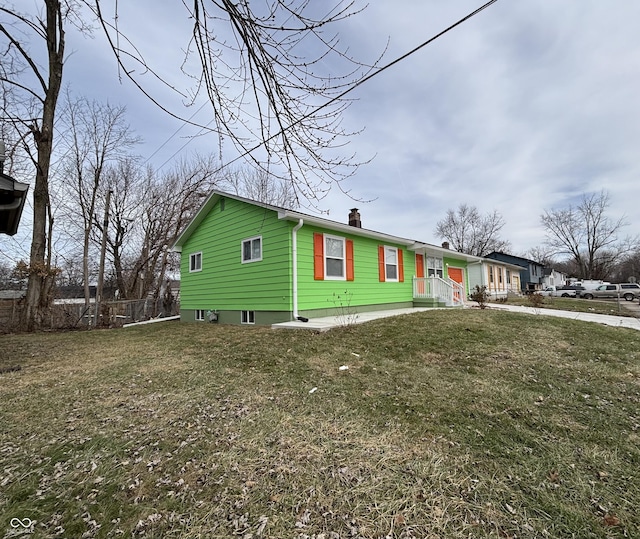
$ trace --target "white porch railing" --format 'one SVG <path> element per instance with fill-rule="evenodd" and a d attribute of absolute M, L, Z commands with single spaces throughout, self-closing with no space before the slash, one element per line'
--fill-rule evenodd
<path fill-rule="evenodd" d="M 443 279 L 439 277 L 434 276 L 421 278 L 413 277 L 413 297 L 419 299 L 435 299 L 444 303 L 448 306 L 454 306 L 463 305 L 465 297 L 464 287 L 460 284 L 450 279 Z"/>

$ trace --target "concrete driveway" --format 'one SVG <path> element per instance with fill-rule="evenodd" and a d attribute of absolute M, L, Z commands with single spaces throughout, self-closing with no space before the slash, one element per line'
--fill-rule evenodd
<path fill-rule="evenodd" d="M 566 311 L 551 309 L 537 309 L 532 307 L 497 304 L 490 304 L 491 309 L 500 309 L 529 314 L 547 316 L 566 318 L 583 321 L 593 322 L 616 327 L 623 327 L 638 330 L 640 330 L 640 317 L 594 314 L 596 313 Z M 631 303 L 623 300 L 621 303 Z M 595 301 L 593 300 L 582 300 L 585 301 Z"/>

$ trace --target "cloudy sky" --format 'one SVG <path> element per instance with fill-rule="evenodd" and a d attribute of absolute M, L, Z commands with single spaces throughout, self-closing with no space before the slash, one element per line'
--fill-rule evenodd
<path fill-rule="evenodd" d="M 484 213 L 499 211 L 507 223 L 501 235 L 512 243 L 514 253 L 521 253 L 544 242 L 544 232 L 539 223 L 543 210 L 577 203 L 582 194 L 606 190 L 611 196 L 610 216 L 628 216 L 628 234 L 640 234 L 640 191 L 638 153 L 640 146 L 640 3 L 630 0 L 599 2 L 592 0 L 500 0 L 472 19 L 356 89 L 349 97 L 356 99 L 343 118 L 346 128 L 365 131 L 350 140 L 349 152 L 356 152 L 361 161 L 375 157 L 344 185 L 358 201 L 351 200 L 335 188 L 321 203 L 331 219 L 346 221 L 349 208 L 359 206 L 364 227 L 439 244 L 433 230 L 446 211 L 463 203 L 476 206 Z M 119 84 L 115 62 L 105 47 L 104 39 L 97 31 L 92 41 L 69 35 L 66 81 L 74 93 L 128 107 L 130 125 L 146 142 L 137 150 L 157 168 L 170 167 L 173 160 L 193 152 L 218 152 L 218 141 L 214 134 L 192 138 L 199 130 L 168 117 L 144 99 L 126 80 Z M 341 42 L 354 57 L 370 62 L 388 45 L 382 65 L 402 55 L 482 5 L 478 1 L 378 0 L 340 26 Z M 170 12 L 166 1 L 138 0 L 124 29 L 159 70 L 174 78 L 190 25 L 180 1 Z M 180 102 L 159 87 L 157 91 L 171 106 L 180 107 Z M 207 108 L 195 119 L 207 122 Z"/>

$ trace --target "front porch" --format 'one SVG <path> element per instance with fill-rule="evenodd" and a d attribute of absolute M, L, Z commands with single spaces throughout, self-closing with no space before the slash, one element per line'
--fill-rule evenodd
<path fill-rule="evenodd" d="M 445 306 L 450 307 L 463 306 L 466 298 L 466 293 L 463 286 L 459 283 L 451 279 L 446 279 L 436 276 L 428 277 L 413 277 L 413 302 L 415 307 L 430 307 Z"/>

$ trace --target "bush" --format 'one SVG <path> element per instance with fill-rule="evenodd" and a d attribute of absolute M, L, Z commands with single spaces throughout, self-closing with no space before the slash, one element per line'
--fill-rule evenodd
<path fill-rule="evenodd" d="M 471 300 L 477 302 L 480 309 L 485 309 L 490 298 L 490 296 L 485 285 L 479 286 L 481 285 L 476 285 L 473 292 L 469 295 Z"/>
<path fill-rule="evenodd" d="M 528 300 L 531 306 L 535 308 L 540 308 L 543 306 L 544 302 L 544 297 L 539 293 L 533 293 L 529 295 L 528 296 Z"/>

